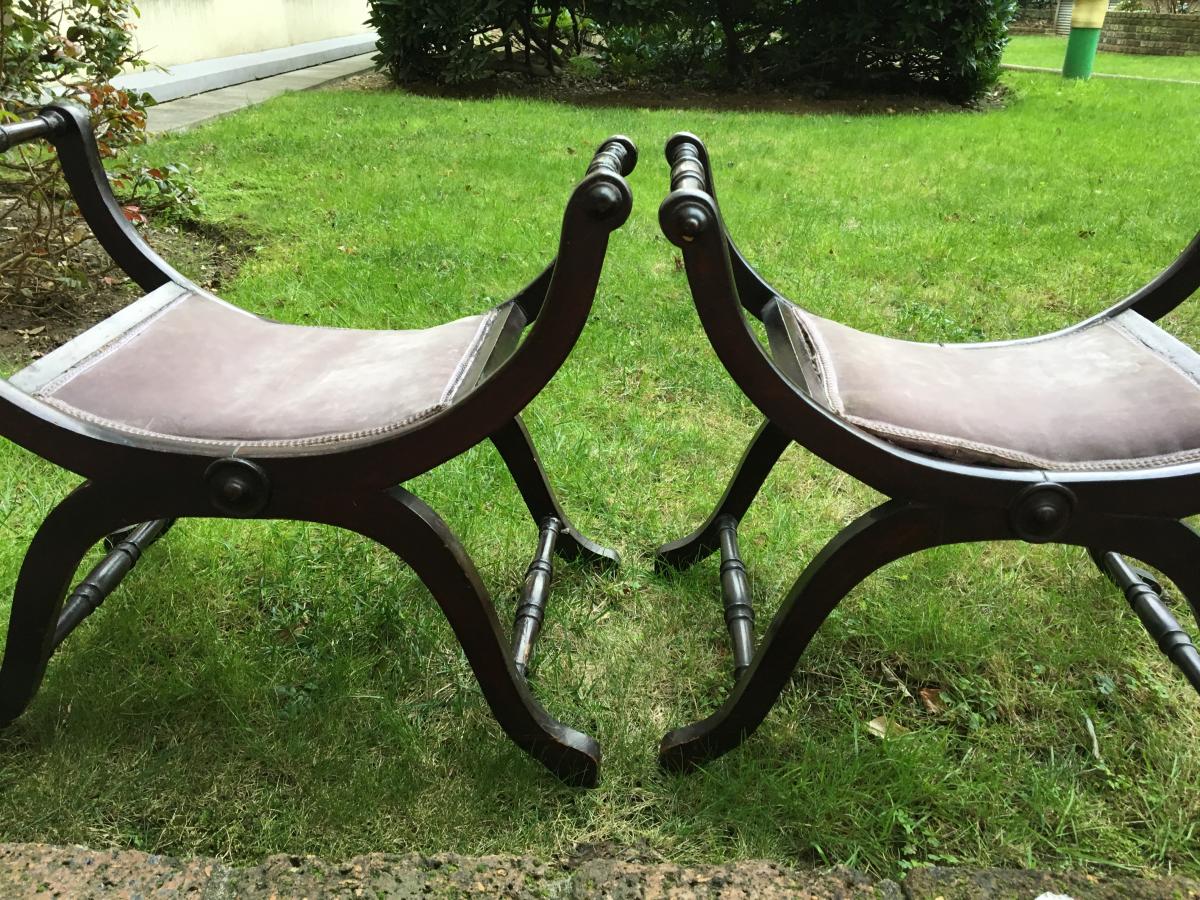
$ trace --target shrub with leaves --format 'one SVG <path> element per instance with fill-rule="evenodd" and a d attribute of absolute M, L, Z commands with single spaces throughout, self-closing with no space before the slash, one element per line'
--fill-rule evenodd
<path fill-rule="evenodd" d="M 955 0 L 698 0 L 685 4 L 676 0 L 592 0 L 587 9 L 607 37 L 606 25 L 613 22 L 642 35 L 643 56 L 657 60 L 660 73 L 705 76 L 717 60 L 725 80 L 786 84 L 808 81 L 929 90 L 965 101 L 995 83 L 1009 23 L 1017 11 L 1014 0 L 979 0 L 970 4 Z M 620 52 L 629 38 L 613 48 Z"/>
<path fill-rule="evenodd" d="M 711 78 L 736 82 L 790 84 L 811 81 L 933 91 L 962 101 L 978 95 L 996 81 L 1009 22 L 1016 13 L 1016 0 L 742 0 L 595 0 L 536 5 L 526 0 L 371 0 L 372 23 L 380 33 L 378 64 L 398 81 L 429 79 L 447 82 L 470 81 L 513 59 L 517 47 L 527 67 L 537 61 L 552 72 L 566 54 L 582 47 L 579 24 L 583 8 L 596 37 L 595 46 L 608 71 L 618 77 Z M 570 25 L 573 40 L 564 39 L 563 21 Z"/>
<path fill-rule="evenodd" d="M 1001 58 L 1007 39 L 1007 26 L 1017 12 L 1014 0 L 977 0 L 971 3 L 950 0 L 805 0 L 787 5 L 779 41 L 765 45 L 758 61 L 773 80 L 788 81 L 809 73 L 829 82 L 845 81 L 903 88 L 912 86 L 963 101 L 975 97 L 995 83 L 999 75 Z"/>
<path fill-rule="evenodd" d="M 30 116 L 51 97 L 66 98 L 88 107 L 102 157 L 116 161 L 116 177 L 147 194 L 143 166 L 128 155 L 129 148 L 144 140 L 148 96 L 116 89 L 110 81 L 125 69 L 146 66 L 133 41 L 132 29 L 137 10 L 132 0 L 4 0 L 0 17 L 0 121 L 14 121 Z M 18 302 L 43 302 L 65 290 L 77 290 L 93 277 L 71 252 L 90 235 L 72 203 L 51 148 L 38 141 L 0 155 L 0 298 L 18 298 Z M 142 215 L 132 194 L 122 198 L 127 217 L 135 221 Z M 153 190 L 156 199 L 164 192 Z"/>
<path fill-rule="evenodd" d="M 478 79 L 489 72 L 503 67 L 552 72 L 582 47 L 582 24 L 575 5 L 567 3 L 538 4 L 524 0 L 370 0 L 370 24 L 378 33 L 376 64 L 399 82 L 426 79 L 447 83 L 459 83 Z"/>
<path fill-rule="evenodd" d="M 606 72 L 618 78 L 662 77 L 670 74 L 698 76 L 705 79 L 718 77 L 723 73 L 725 64 L 722 37 L 719 26 L 710 21 L 700 20 L 684 23 L 682 19 L 676 24 L 612 24 L 604 28 L 602 41 L 597 48 Z"/>

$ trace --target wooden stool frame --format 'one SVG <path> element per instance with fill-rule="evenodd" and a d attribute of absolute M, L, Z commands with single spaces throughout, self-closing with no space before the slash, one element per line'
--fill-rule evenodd
<path fill-rule="evenodd" d="M 49 514 L 34 536 L 18 575 L 0 675 L 0 724 L 19 717 L 37 692 L 54 649 L 117 585 L 141 555 L 179 517 L 219 517 L 308 521 L 350 530 L 381 543 L 411 567 L 440 605 L 465 653 L 497 722 L 514 742 L 566 782 L 589 786 L 597 781 L 600 749 L 592 738 L 553 719 L 537 702 L 526 683 L 525 670 L 537 628 L 522 620 L 515 653 L 474 564 L 454 534 L 431 508 L 400 485 L 490 438 L 510 471 L 541 535 L 554 532 L 553 549 L 560 557 L 609 566 L 618 556 L 578 533 L 559 505 L 519 414 L 564 363 L 589 317 L 610 234 L 628 217 L 633 197 L 624 178 L 636 165 L 636 148 L 627 138 L 614 137 L 603 144 L 566 206 L 557 258 L 510 302 L 513 306 L 479 385 L 459 401 L 401 433 L 373 443 L 319 455 L 216 458 L 70 417 L 0 379 L 0 433 L 28 450 L 87 479 Z M 115 262 L 147 293 L 170 283 L 196 288 L 155 254 L 123 216 L 109 186 L 86 113 L 73 105 L 54 103 L 32 120 L 0 127 L 0 152 L 26 140 L 47 139 L 54 145 L 74 198 L 95 236 Z M 63 604 L 75 570 L 90 548 L 106 538 L 111 551 Z M 525 621 L 534 607 L 538 625 L 549 589 L 549 579 L 529 577 L 521 604 Z M 533 567 L 548 576 L 549 562 L 544 539 Z"/>
<path fill-rule="evenodd" d="M 856 586 L 884 565 L 930 547 L 1001 539 L 1083 546 L 1121 591 L 1152 637 L 1200 693 L 1200 655 L 1161 600 L 1162 587 L 1151 575 L 1128 564 L 1122 554 L 1154 566 L 1175 582 L 1200 624 L 1200 535 L 1181 519 L 1200 513 L 1200 462 L 1130 471 L 1086 472 L 996 468 L 952 462 L 901 448 L 839 419 L 808 395 L 794 355 L 767 352 L 749 326 L 746 313 L 763 322 L 773 349 L 788 338 L 775 301 L 781 297 L 748 263 L 728 235 L 717 201 L 708 152 L 697 136 L 680 132 L 666 144 L 671 191 L 660 208 L 661 230 L 681 249 L 694 302 L 711 345 L 730 375 L 765 417 L 715 510 L 696 531 L 657 550 L 658 571 L 685 569 L 720 549 L 723 589 L 734 657 L 735 686 L 721 707 L 706 719 L 671 731 L 661 741 L 660 762 L 669 769 L 687 769 L 728 753 L 754 732 L 775 703 L 814 634 L 839 602 Z M 753 645 L 753 611 L 735 532 L 778 458 L 794 442 L 890 498 L 838 533 L 806 567 L 789 592 L 756 651 Z M 1068 331 L 1132 310 L 1154 322 L 1200 288 L 1200 235 L 1171 266 L 1140 290 Z"/>

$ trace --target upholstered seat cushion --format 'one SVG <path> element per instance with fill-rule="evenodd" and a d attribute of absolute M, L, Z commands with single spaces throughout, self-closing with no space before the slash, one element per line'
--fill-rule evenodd
<path fill-rule="evenodd" d="M 1086 326 L 1027 341 L 953 345 L 916 343 L 868 334 L 813 315 L 786 301 L 779 301 L 786 339 L 773 335 L 772 350 L 791 354 L 799 364 L 809 394 L 840 418 L 899 445 L 948 459 L 1006 467 L 1060 470 L 1124 470 L 1200 460 L 1200 355 L 1133 311 Z"/>
<path fill-rule="evenodd" d="M 266 455 L 320 452 L 401 432 L 444 409 L 478 380 L 484 353 L 503 316 L 500 309 L 423 330 L 373 331 L 280 324 L 251 315 L 212 296 L 170 285 L 131 307 L 116 334 L 104 323 L 13 378 L 13 383 L 66 414 L 121 431 L 225 453 L 243 450 Z"/>

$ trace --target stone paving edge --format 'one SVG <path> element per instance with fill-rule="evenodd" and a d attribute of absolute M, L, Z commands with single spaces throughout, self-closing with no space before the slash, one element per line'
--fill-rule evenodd
<path fill-rule="evenodd" d="M 517 856 L 466 857 L 453 854 L 369 854 L 336 864 L 308 856 L 277 855 L 251 866 L 231 866 L 214 859 L 177 859 L 130 850 L 91 850 L 83 847 L 0 843 L 0 896 L 7 898 L 187 898 L 191 900 L 225 900 L 229 898 L 374 898 L 483 897 L 639 900 L 654 898 L 792 898 L 908 900 L 1058 897 L 1147 900 L 1200 900 L 1200 881 L 1184 878 L 1148 878 L 1002 869 L 914 868 L 901 883 L 842 868 L 804 870 L 762 860 L 689 867 L 647 859 L 633 850 L 597 859 L 584 857 L 548 862 Z"/>

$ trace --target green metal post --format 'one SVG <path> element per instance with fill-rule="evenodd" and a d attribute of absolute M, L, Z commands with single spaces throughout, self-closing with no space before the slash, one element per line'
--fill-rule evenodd
<path fill-rule="evenodd" d="M 1067 78 L 1087 80 L 1091 76 L 1105 16 L 1108 6 L 1107 0 L 1076 0 L 1072 10 L 1071 28 L 1063 68 L 1063 76 Z"/>

